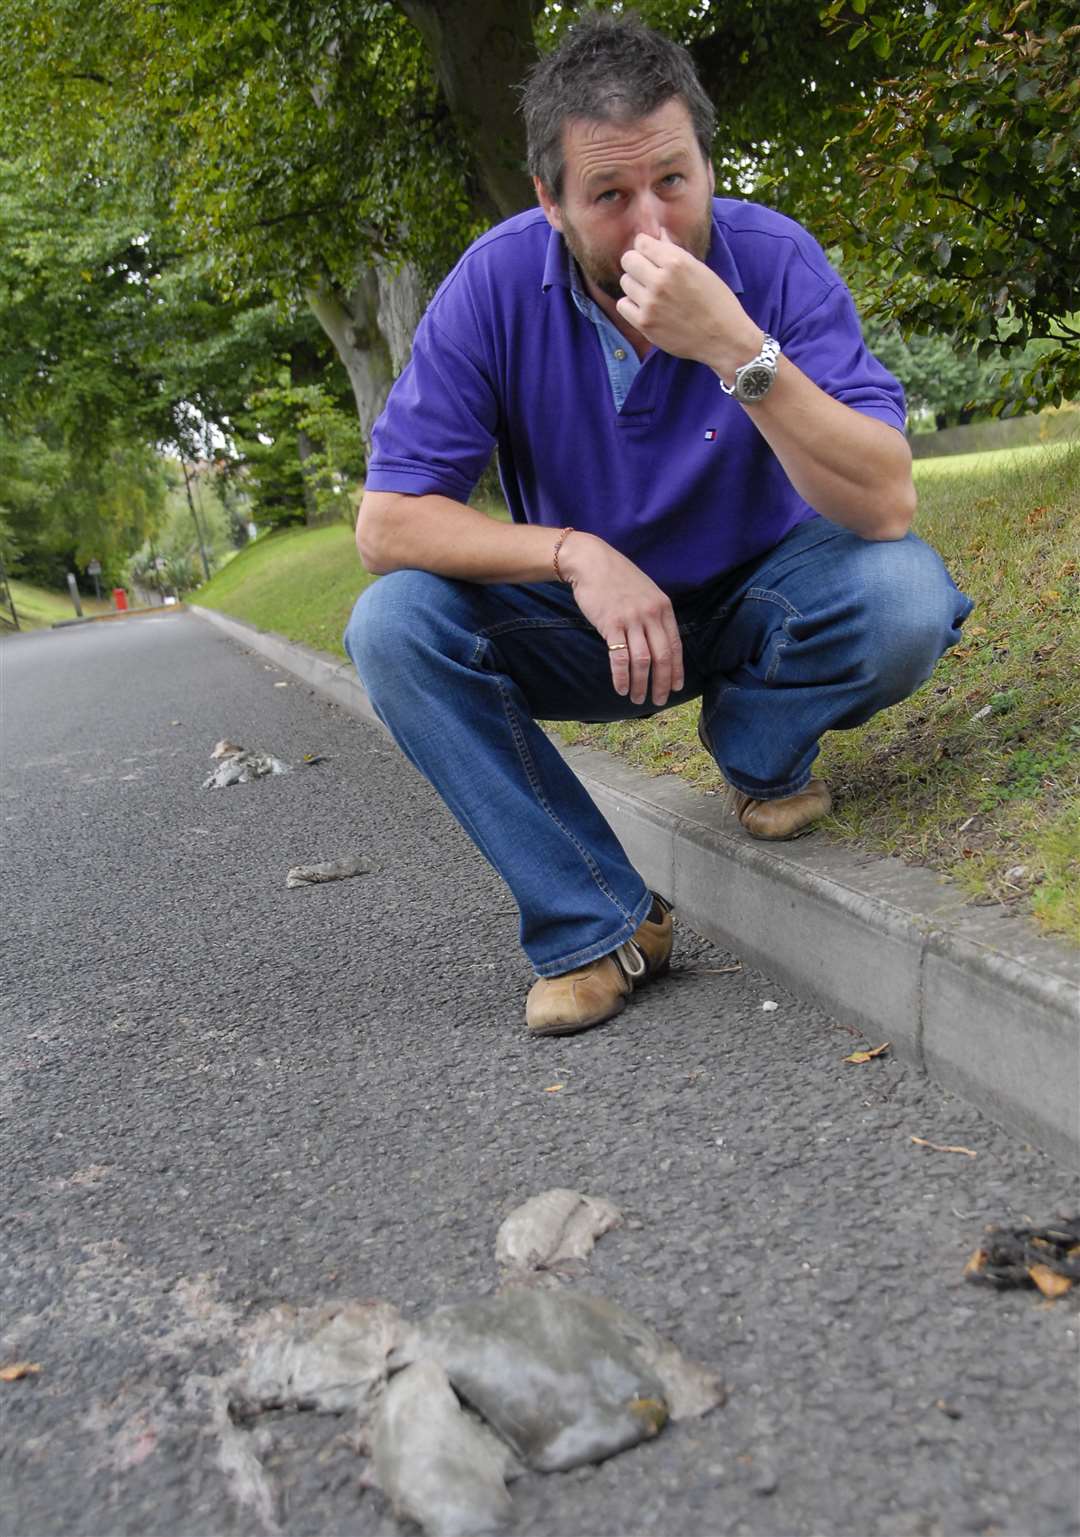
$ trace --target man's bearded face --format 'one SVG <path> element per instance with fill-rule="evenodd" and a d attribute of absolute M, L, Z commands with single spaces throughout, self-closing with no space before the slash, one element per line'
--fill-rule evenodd
<path fill-rule="evenodd" d="M 689 111 L 681 98 L 672 98 L 646 118 L 624 122 L 572 118 L 563 129 L 564 169 L 562 196 L 557 203 L 539 183 L 537 189 L 549 221 L 562 235 L 591 287 L 615 301 L 623 297 L 621 258 L 642 232 L 658 239 L 662 228 L 676 245 L 704 261 L 711 243 L 713 175 L 696 139 Z"/>
<path fill-rule="evenodd" d="M 590 242 L 584 231 L 568 217 L 564 207 L 562 234 L 568 248 L 587 280 L 612 300 L 617 301 L 625 296 L 620 281 L 622 274 L 621 255 L 633 246 L 633 238 L 629 242 L 617 241 L 618 250 L 613 255 L 610 243 Z M 712 200 L 693 226 L 677 233 L 667 226 L 672 240 L 700 260 L 704 261 L 710 248 L 712 233 Z"/>

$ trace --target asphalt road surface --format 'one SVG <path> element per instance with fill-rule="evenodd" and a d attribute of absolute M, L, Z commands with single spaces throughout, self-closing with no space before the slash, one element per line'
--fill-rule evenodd
<path fill-rule="evenodd" d="M 867 1041 L 680 928 L 672 976 L 641 993 L 613 1026 L 561 1042 L 526 1039 L 522 1004 L 530 979 L 508 894 L 390 741 L 187 614 L 8 637 L 0 645 L 3 697 L 3 902 L 0 1364 L 29 1361 L 41 1370 L 0 1386 L 0 1529 L 13 1537 L 255 1534 L 264 1529 L 223 1474 L 207 1384 L 236 1364 L 244 1327 L 275 1303 L 385 1297 L 410 1315 L 494 1289 L 494 1231 L 515 1204 L 554 1185 L 610 1198 L 627 1220 L 598 1243 L 587 1279 L 569 1283 L 617 1300 L 726 1375 L 727 1405 L 595 1468 L 516 1481 L 517 1531 L 539 1537 L 1019 1534 L 1078 1532 L 1077 1301 L 974 1286 L 961 1272 L 986 1223 L 1044 1221 L 1080 1207 L 1075 1177 L 888 1056 L 857 1067 L 841 1060 Z M 279 1414 L 260 1440 L 287 1537 L 387 1537 L 403 1531 L 379 1492 L 365 1489 L 347 1426 L 331 1417 Z M 222 791 L 201 788 L 220 737 L 314 766 Z M 288 867 L 349 854 L 367 858 L 371 871 L 347 882 L 287 890 Z M 976 1156 L 918 1146 L 914 1136 Z"/>

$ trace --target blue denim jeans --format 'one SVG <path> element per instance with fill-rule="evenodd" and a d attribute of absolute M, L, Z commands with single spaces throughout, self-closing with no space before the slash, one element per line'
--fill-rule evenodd
<path fill-rule="evenodd" d="M 408 569 L 382 577 L 361 595 L 345 633 L 345 644 L 375 709 L 409 759 L 433 785 L 475 843 L 507 883 L 519 908 L 521 944 L 539 976 L 557 975 L 608 953 L 629 938 L 650 909 L 651 895 L 593 802 L 537 723 L 541 720 L 607 721 L 656 714 L 650 701 L 638 706 L 613 691 L 607 646 L 577 608 L 570 589 L 558 584 L 478 585 Z M 701 696 L 706 733 L 718 765 L 730 784 L 760 800 L 789 795 L 805 787 L 824 731 L 851 728 L 915 691 L 958 635 L 972 604 L 952 583 L 938 555 L 912 534 L 899 541 L 867 541 L 817 516 L 798 527 L 765 556 L 674 602 L 684 650 L 685 686 L 667 705 Z"/>

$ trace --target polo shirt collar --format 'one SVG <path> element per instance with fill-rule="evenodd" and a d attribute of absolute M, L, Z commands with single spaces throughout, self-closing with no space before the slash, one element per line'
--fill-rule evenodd
<path fill-rule="evenodd" d="M 554 285 L 569 289 L 572 285 L 569 251 L 561 234 L 553 228 L 549 227 L 543 276 L 541 286 L 545 293 Z M 744 286 L 735 259 L 720 229 L 714 208 L 712 220 L 712 237 L 706 263 L 735 293 L 742 293 Z"/>

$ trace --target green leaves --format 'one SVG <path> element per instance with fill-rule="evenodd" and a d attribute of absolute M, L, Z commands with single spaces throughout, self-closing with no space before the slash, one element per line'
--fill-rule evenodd
<path fill-rule="evenodd" d="M 846 181 L 832 196 L 817 199 L 829 237 L 869 269 L 874 305 L 912 330 L 940 329 L 992 349 L 1034 337 L 1058 339 L 997 401 L 997 410 L 1010 410 L 1080 392 L 1080 340 L 1061 328 L 1080 290 L 1080 29 L 1070 24 L 1070 8 L 1050 0 L 1029 0 L 1013 8 L 998 5 L 854 7 L 857 20 L 840 0 L 823 13 L 840 41 L 846 28 L 850 44 L 882 31 L 891 39 L 896 69 L 872 94 L 855 153 L 856 185 Z"/>

